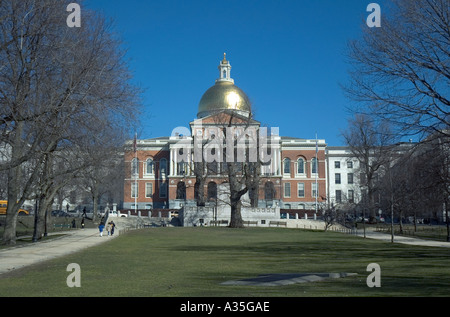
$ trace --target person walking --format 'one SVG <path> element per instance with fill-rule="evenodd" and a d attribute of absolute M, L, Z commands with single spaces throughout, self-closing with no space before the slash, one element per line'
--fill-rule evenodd
<path fill-rule="evenodd" d="M 111 223 L 111 236 L 114 234 L 115 224 L 112 220 Z"/>
<path fill-rule="evenodd" d="M 99 236 L 102 237 L 104 228 L 105 226 L 103 222 L 101 222 L 98 228 L 99 228 Z"/>
<path fill-rule="evenodd" d="M 107 228 L 108 236 L 112 235 L 111 234 L 111 223 L 110 221 L 107 225 Z"/>

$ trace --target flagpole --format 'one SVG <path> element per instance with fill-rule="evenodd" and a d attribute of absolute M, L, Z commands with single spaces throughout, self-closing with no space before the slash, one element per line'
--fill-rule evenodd
<path fill-rule="evenodd" d="M 316 133 L 316 153 L 315 157 L 316 161 L 316 166 L 315 181 L 316 185 L 315 202 L 315 212 L 317 216 L 318 208 L 318 190 L 319 192 L 318 183 L 318 174 L 319 170 L 318 157 L 318 146 L 317 131 Z"/>
<path fill-rule="evenodd" d="M 137 215 L 137 201 L 138 191 L 137 180 L 139 172 L 139 164 L 137 158 L 137 133 L 135 133 L 134 141 L 133 145 L 134 155 L 136 157 L 134 157 L 136 165 L 137 172 L 136 174 L 136 170 L 134 171 L 135 181 L 135 203 L 134 207 L 135 215 Z"/>

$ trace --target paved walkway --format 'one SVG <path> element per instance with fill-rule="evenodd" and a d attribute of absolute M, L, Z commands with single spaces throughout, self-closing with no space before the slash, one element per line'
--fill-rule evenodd
<path fill-rule="evenodd" d="M 440 247 L 445 247 L 450 248 L 450 242 L 441 241 L 425 240 L 416 238 L 397 235 L 394 235 L 394 243 L 399 243 L 411 245 L 425 246 Z M 366 238 L 382 240 L 391 243 L 391 235 L 384 233 L 376 232 L 372 230 L 366 230 Z M 363 238 L 364 234 L 362 229 L 358 229 L 357 235 Z"/>
<path fill-rule="evenodd" d="M 110 240 L 118 236 L 118 230 L 115 230 L 115 234 L 112 236 L 108 236 L 106 230 L 100 238 L 98 229 L 85 228 L 87 229 L 82 229 L 72 230 L 64 232 L 66 235 L 60 238 L 56 238 L 42 242 L 32 243 L 22 246 L 18 246 L 0 250 L 0 274 L 6 273 L 11 271 L 17 269 L 43 261 L 55 258 L 76 252 L 81 250 Z"/>

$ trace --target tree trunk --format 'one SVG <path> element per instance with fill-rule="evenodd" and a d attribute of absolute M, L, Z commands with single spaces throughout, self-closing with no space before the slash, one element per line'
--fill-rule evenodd
<path fill-rule="evenodd" d="M 49 208 L 52 204 L 53 199 L 47 195 L 43 195 L 39 198 L 39 202 L 38 209 L 35 215 L 35 223 L 32 241 L 36 242 L 41 239 L 41 238 L 47 234 L 48 212 Z"/>
<path fill-rule="evenodd" d="M 238 198 L 233 198 L 233 196 L 230 200 L 231 204 L 231 218 L 229 227 L 232 228 L 242 228 L 244 227 L 241 212 L 241 202 L 240 197 Z"/>
<path fill-rule="evenodd" d="M 19 190 L 21 177 L 21 165 L 13 167 L 8 171 L 7 196 L 8 201 L 6 213 L 6 223 L 3 236 L 3 243 L 7 245 L 16 245 L 16 225 L 18 214 L 19 205 L 18 207 L 17 202 L 19 195 Z M 14 138 L 14 144 L 21 144 L 21 138 L 23 130 L 23 121 L 18 121 L 17 126 Z M 11 160 L 14 162 L 21 154 L 21 150 L 20 146 L 13 146 L 11 152 Z"/>
<path fill-rule="evenodd" d="M 403 211 L 400 210 L 399 213 L 399 233 L 402 234 L 403 234 L 403 222 L 402 224 Z"/>
<path fill-rule="evenodd" d="M 93 202 L 93 212 L 92 221 L 95 221 L 98 216 L 98 209 L 99 191 L 99 186 L 97 182 L 95 180 L 91 189 L 91 191 Z"/>
<path fill-rule="evenodd" d="M 450 242 L 450 228 L 449 211 L 449 204 L 447 199 L 445 199 L 444 204 L 446 220 L 447 237 L 446 240 L 448 242 Z"/>

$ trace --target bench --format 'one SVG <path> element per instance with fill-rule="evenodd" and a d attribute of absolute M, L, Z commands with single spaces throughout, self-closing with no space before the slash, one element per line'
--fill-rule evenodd
<path fill-rule="evenodd" d="M 253 225 L 257 226 L 258 225 L 258 221 L 243 221 L 243 224 L 248 226 Z"/>
<path fill-rule="evenodd" d="M 53 225 L 54 229 L 61 228 L 61 229 L 66 228 L 70 229 L 73 226 L 69 224 L 55 224 Z"/>
<path fill-rule="evenodd" d="M 211 220 L 210 223 L 211 226 L 215 224 L 219 225 L 220 226 L 221 224 L 228 225 L 228 220 L 216 220 L 218 221 Z"/>
<path fill-rule="evenodd" d="M 287 222 L 283 221 L 270 221 L 269 226 L 272 225 L 276 225 L 278 228 L 278 226 L 282 226 L 286 227 L 287 226 Z"/>

